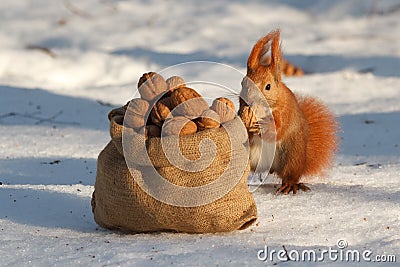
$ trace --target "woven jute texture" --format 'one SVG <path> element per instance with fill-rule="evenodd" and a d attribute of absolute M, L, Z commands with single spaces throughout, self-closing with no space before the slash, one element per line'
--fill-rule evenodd
<path fill-rule="evenodd" d="M 111 140 L 98 156 L 96 181 L 92 199 L 92 209 L 95 221 L 104 228 L 120 230 L 126 232 L 133 232 L 174 231 L 192 233 L 206 233 L 225 232 L 248 228 L 257 219 L 257 210 L 252 194 L 248 191 L 247 180 L 249 169 L 247 151 L 244 145 L 248 137 L 237 130 L 235 135 L 227 136 L 229 131 L 235 131 L 235 127 L 240 127 L 240 119 L 236 118 L 224 127 L 202 131 L 192 135 L 178 137 L 172 136 L 162 138 L 151 138 L 145 142 L 143 135 L 137 133 L 132 129 L 123 126 L 125 108 L 112 110 L 109 115 Z M 155 186 L 151 182 L 159 173 L 165 180 L 175 185 L 196 190 L 184 193 Z M 197 203 L 203 199 L 212 198 L 211 202 L 201 205 L 172 205 L 153 197 L 143 190 L 146 186 L 150 188 L 164 199 L 175 201 L 185 201 L 190 204 Z M 200 191 L 201 187 L 207 186 L 218 180 L 222 174 L 225 178 L 224 183 L 214 186 L 212 190 Z M 179 147 L 180 152 L 186 160 L 179 161 L 180 157 L 175 157 L 177 153 L 169 153 L 164 150 L 172 146 Z M 213 150 L 213 157 L 205 156 L 208 149 Z M 224 192 L 227 183 L 233 183 L 229 190 Z M 194 160 L 197 167 L 190 169 Z M 232 154 L 243 155 L 234 158 Z M 219 190 L 223 193 L 219 196 Z"/>

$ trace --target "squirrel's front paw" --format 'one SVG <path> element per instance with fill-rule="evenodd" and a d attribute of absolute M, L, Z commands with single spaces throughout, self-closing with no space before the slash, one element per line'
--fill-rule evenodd
<path fill-rule="evenodd" d="M 259 123 L 256 123 L 252 124 L 252 125 L 247 128 L 249 129 L 247 129 L 249 133 L 260 135 L 261 134 L 261 130 L 262 130 Z"/>
<path fill-rule="evenodd" d="M 309 187 L 302 183 L 295 184 L 285 183 L 283 182 L 276 192 L 276 194 L 281 194 L 281 193 L 286 195 L 290 193 L 291 192 L 293 192 L 293 194 L 296 194 L 298 190 L 306 191 L 310 191 L 311 190 Z"/>

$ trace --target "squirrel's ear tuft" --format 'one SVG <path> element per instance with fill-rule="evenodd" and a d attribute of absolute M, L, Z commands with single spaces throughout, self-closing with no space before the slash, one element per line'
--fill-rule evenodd
<path fill-rule="evenodd" d="M 278 83 L 281 81 L 281 74 L 280 65 L 282 56 L 281 53 L 280 35 L 280 31 L 278 30 L 273 31 L 274 35 L 272 39 L 271 50 L 271 62 L 269 67 L 272 73 L 274 74 L 275 82 Z"/>

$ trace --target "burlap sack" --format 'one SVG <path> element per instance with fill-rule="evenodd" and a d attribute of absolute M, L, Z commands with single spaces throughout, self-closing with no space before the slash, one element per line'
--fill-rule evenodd
<path fill-rule="evenodd" d="M 160 138 L 152 138 L 147 141 L 147 148 L 143 146 L 144 136 L 129 128 L 123 126 L 124 110 L 120 108 L 110 112 L 110 134 L 112 139 L 98 156 L 95 190 L 92 199 L 92 208 L 95 220 L 101 227 L 131 232 L 174 231 L 192 233 L 205 233 L 224 232 L 247 228 L 257 219 L 256 205 L 247 185 L 247 177 L 249 173 L 249 168 L 247 154 L 244 144 L 247 140 L 247 136 L 237 131 L 233 138 L 228 136 L 224 128 L 205 130 L 192 135 L 177 137 L 176 136 L 163 138 L 165 143 L 161 143 Z M 176 185 L 197 189 L 187 194 L 169 191 L 163 196 L 169 204 L 174 201 L 187 200 L 189 206 L 183 205 L 179 206 L 171 205 L 152 197 L 141 188 L 148 187 L 154 188 L 151 181 L 155 175 L 154 170 L 168 181 Z M 172 164 L 164 153 L 162 145 L 175 145 L 177 141 L 182 153 L 188 160 L 195 160 L 199 163 L 206 162 L 201 171 L 187 171 Z M 227 183 L 234 182 L 234 186 L 225 194 L 209 203 L 197 206 L 190 205 L 214 196 L 214 192 L 205 191 L 196 193 L 201 186 L 206 186 L 218 179 L 223 174 L 227 176 Z M 206 139 L 211 139 L 215 144 L 215 156 L 212 160 L 202 157 L 198 146 Z M 225 124 L 226 129 L 234 130 L 241 125 L 240 119 L 238 118 Z M 232 152 L 242 156 L 235 158 L 232 163 Z M 165 191 L 163 187 L 154 189 L 159 193 Z M 191 161 L 181 163 L 183 167 L 187 167 Z M 239 170 L 238 166 L 245 166 L 244 171 Z M 128 159 L 124 158 L 124 149 Z M 218 186 L 214 191 L 219 191 Z"/>

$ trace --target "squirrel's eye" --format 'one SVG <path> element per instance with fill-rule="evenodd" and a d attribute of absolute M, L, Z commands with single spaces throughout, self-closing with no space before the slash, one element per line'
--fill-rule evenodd
<path fill-rule="evenodd" d="M 271 88 L 270 84 L 267 84 L 265 88 L 265 90 L 270 90 L 270 86 Z"/>

